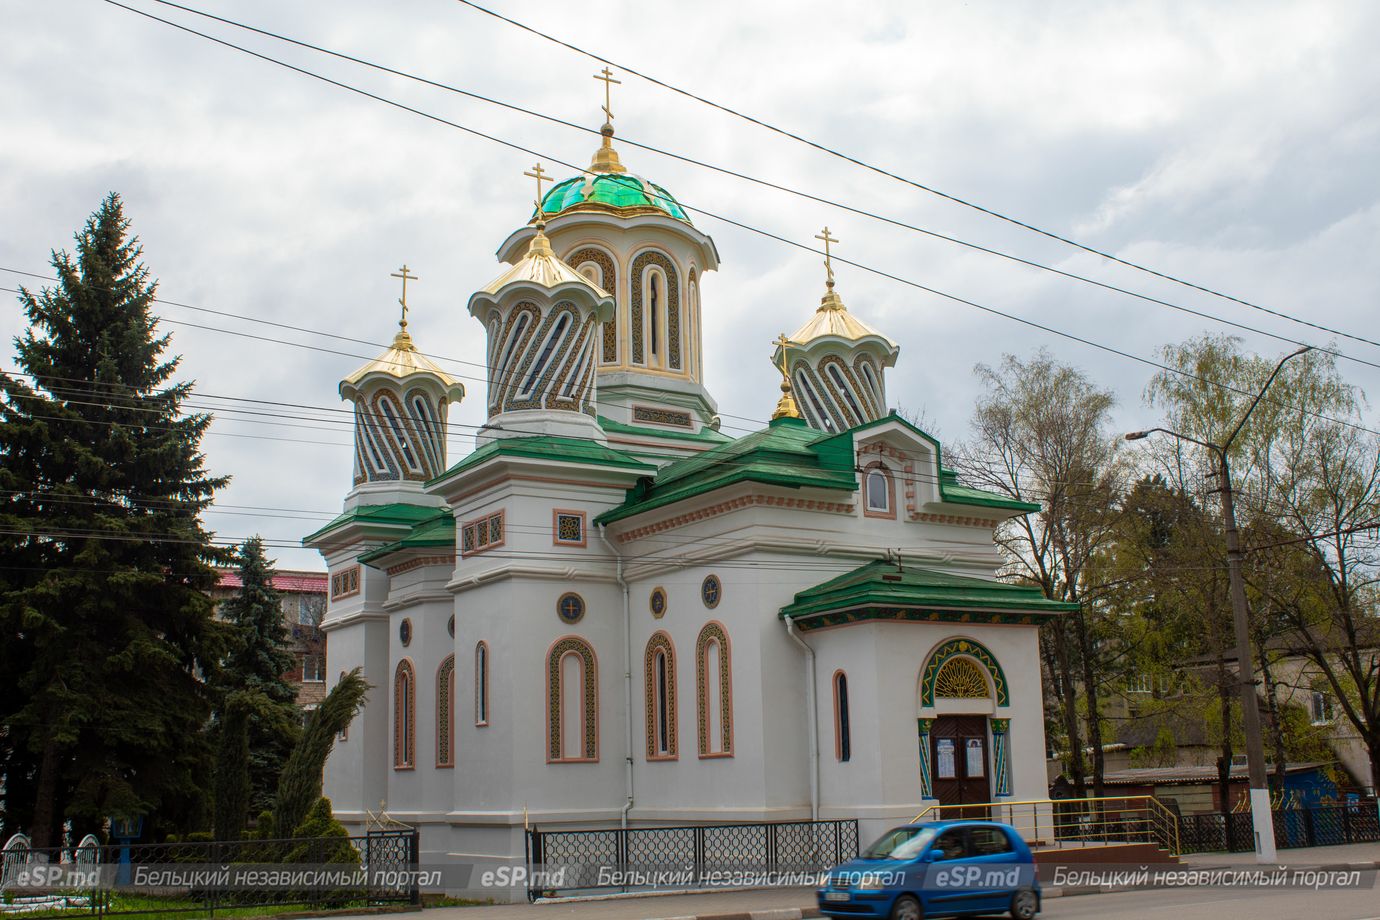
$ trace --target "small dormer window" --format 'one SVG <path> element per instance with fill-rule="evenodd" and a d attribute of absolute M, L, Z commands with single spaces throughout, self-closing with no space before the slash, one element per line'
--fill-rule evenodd
<path fill-rule="evenodd" d="M 889 473 L 884 467 L 874 466 L 866 472 L 864 480 L 865 501 L 867 514 L 875 516 L 890 516 L 894 514 L 893 507 L 892 484 Z"/>

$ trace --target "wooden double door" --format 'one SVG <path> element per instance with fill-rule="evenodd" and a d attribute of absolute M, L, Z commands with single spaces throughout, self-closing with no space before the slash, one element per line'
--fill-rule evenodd
<path fill-rule="evenodd" d="M 931 731 L 931 762 L 933 774 L 934 795 L 942 805 L 966 805 L 991 802 L 992 798 L 989 777 L 990 767 L 987 717 L 981 716 L 940 716 L 935 719 Z M 985 808 L 946 810 L 944 818 L 984 818 L 988 816 Z"/>

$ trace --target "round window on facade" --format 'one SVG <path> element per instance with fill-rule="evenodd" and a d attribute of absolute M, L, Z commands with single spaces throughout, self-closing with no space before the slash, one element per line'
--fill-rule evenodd
<path fill-rule="evenodd" d="M 583 618 L 585 611 L 585 602 L 581 596 L 572 592 L 561 595 L 558 600 L 556 609 L 559 617 L 566 624 L 576 624 Z"/>
<path fill-rule="evenodd" d="M 399 636 L 401 644 L 405 647 L 410 645 L 412 637 L 412 625 L 410 619 L 404 618 L 399 625 Z"/>
<path fill-rule="evenodd" d="M 702 581 L 701 592 L 702 601 L 707 608 L 713 609 L 719 604 L 722 594 L 722 586 L 718 576 L 710 574 Z"/>
<path fill-rule="evenodd" d="M 659 619 L 664 616 L 667 609 L 667 593 L 665 589 L 661 587 L 656 587 L 651 593 L 649 601 L 649 605 L 651 612 L 655 618 Z"/>
<path fill-rule="evenodd" d="M 455 617 L 453 613 L 448 620 L 447 627 L 448 635 L 453 638 L 455 634 Z"/>

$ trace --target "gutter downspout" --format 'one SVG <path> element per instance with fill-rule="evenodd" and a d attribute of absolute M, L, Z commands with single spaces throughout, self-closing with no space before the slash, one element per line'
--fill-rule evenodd
<path fill-rule="evenodd" d="M 791 639 L 804 649 L 807 659 L 807 690 L 806 699 L 808 738 L 811 764 L 810 775 L 811 821 L 819 821 L 819 767 L 820 759 L 818 733 L 818 703 L 816 689 L 816 657 L 813 648 L 796 633 L 793 621 L 789 616 L 784 619 L 787 632 Z"/>
<path fill-rule="evenodd" d="M 626 767 L 626 801 L 621 810 L 620 828 L 627 830 L 629 813 L 635 802 L 634 771 L 633 693 L 632 688 L 632 653 L 630 598 L 630 587 L 624 576 L 624 559 L 607 537 L 605 524 L 598 524 L 600 539 L 616 560 L 615 578 L 622 590 L 624 622 L 625 654 L 625 691 L 626 737 L 625 757 Z"/>

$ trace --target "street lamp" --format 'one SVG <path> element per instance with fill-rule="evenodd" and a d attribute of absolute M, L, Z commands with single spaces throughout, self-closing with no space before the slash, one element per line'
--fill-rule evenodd
<path fill-rule="evenodd" d="M 1247 421 L 1286 362 L 1310 350 L 1310 346 L 1304 346 L 1281 359 L 1252 402 L 1223 443 L 1219 445 L 1159 427 L 1125 434 L 1126 441 L 1138 441 L 1157 431 L 1203 447 L 1216 455 L 1220 479 L 1221 507 L 1227 547 L 1228 566 L 1241 700 L 1248 764 L 1251 809 L 1257 862 L 1274 863 L 1277 857 L 1256 688 L 1255 671 L 1249 641 L 1249 620 L 1247 600 L 1241 568 L 1243 555 L 1235 515 L 1228 452 Z"/>

